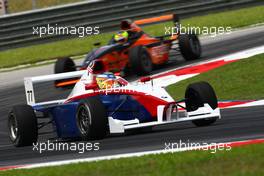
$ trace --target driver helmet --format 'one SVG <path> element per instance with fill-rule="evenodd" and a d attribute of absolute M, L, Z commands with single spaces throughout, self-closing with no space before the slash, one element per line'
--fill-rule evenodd
<path fill-rule="evenodd" d="M 122 20 L 120 24 L 120 28 L 123 30 L 127 30 L 131 29 L 131 26 L 133 22 L 131 21 L 133 20 L 127 19 L 123 20 Z"/>
<path fill-rule="evenodd" d="M 125 43 L 128 39 L 128 32 L 126 31 L 121 31 L 117 32 L 114 36 L 114 41 L 117 42 Z"/>
<path fill-rule="evenodd" d="M 110 72 L 106 72 L 102 74 L 98 74 L 96 77 L 96 82 L 99 88 L 102 89 L 109 89 L 119 87 L 119 84 L 116 77 L 113 73 Z"/>

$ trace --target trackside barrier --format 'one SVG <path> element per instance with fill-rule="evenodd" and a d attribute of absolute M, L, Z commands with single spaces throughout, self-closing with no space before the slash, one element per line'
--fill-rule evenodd
<path fill-rule="evenodd" d="M 238 0 L 234 1 L 220 0 L 168 0 L 164 1 L 156 0 L 135 0 L 131 1 L 121 0 L 95 0 L 91 1 L 85 1 L 78 3 L 56 7 L 54 7 L 15 14 L 9 14 L 0 16 L 0 51 L 3 50 L 56 41 L 71 38 L 78 37 L 78 35 L 58 35 L 54 34 L 48 35 L 33 35 L 33 27 L 42 27 L 47 28 L 48 23 L 51 27 L 57 26 L 60 27 L 74 26 L 75 28 L 84 27 L 99 27 L 101 33 L 117 31 L 121 20 L 126 19 L 139 20 L 138 23 L 141 24 L 147 23 L 141 19 L 151 18 L 153 19 L 146 21 L 149 25 L 152 21 L 158 21 L 154 17 L 162 16 L 160 22 L 166 21 L 172 17 L 167 14 L 177 14 L 180 18 L 184 18 L 192 16 L 199 15 L 214 11 L 220 11 L 224 9 L 234 9 L 256 5 L 264 4 L 264 1 L 256 0 Z"/>

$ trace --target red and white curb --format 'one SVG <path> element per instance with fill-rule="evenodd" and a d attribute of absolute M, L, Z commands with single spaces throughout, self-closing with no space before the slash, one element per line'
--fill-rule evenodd
<path fill-rule="evenodd" d="M 247 107 L 259 106 L 263 106 L 264 104 L 264 100 L 249 100 L 247 101 L 235 101 L 223 102 L 219 102 L 219 106 L 221 109 L 228 108 L 232 108 Z"/>
<path fill-rule="evenodd" d="M 264 53 L 264 46 L 259 46 L 261 47 L 257 47 L 249 49 L 232 54 L 221 57 L 211 60 L 203 61 L 178 68 L 179 69 L 174 69 L 161 73 L 154 75 L 153 74 L 153 78 L 154 84 L 161 86 L 167 86 L 189 78 L 193 77 L 197 75 L 214 69 L 239 60 L 248 58 L 255 55 L 259 54 Z"/>
<path fill-rule="evenodd" d="M 243 101 L 231 100 L 229 101 L 218 101 L 218 107 L 221 109 L 226 109 L 247 107 L 256 106 L 263 106 L 264 104 L 264 100 L 257 100 L 259 101 L 253 100 L 245 100 Z M 185 103 L 180 103 L 181 106 L 185 107 Z M 182 108 L 178 108 L 179 111 L 184 111 L 184 109 Z"/>
<path fill-rule="evenodd" d="M 0 171 L 3 171 L 15 169 L 28 169 L 44 167 L 58 166 L 63 165 L 80 163 L 87 162 L 93 162 L 97 161 L 110 160 L 123 158 L 138 157 L 147 155 L 160 154 L 171 153 L 187 151 L 192 150 L 202 150 L 206 148 L 208 149 L 212 149 L 218 147 L 223 147 L 223 146 L 227 147 L 227 146 L 232 148 L 234 147 L 238 147 L 247 145 L 252 144 L 257 144 L 264 143 L 264 138 L 259 139 L 247 140 L 241 141 L 237 141 L 221 143 L 212 144 L 206 145 L 202 145 L 198 147 L 189 147 L 170 149 L 165 149 L 150 151 L 131 153 L 121 154 L 105 156 L 100 157 L 96 157 L 80 159 L 76 159 L 60 161 L 56 161 L 44 163 L 34 164 L 22 165 L 12 166 L 0 167 Z"/>
<path fill-rule="evenodd" d="M 259 46 L 261 47 L 257 47 L 242 51 L 232 54 L 221 57 L 211 60 L 207 61 L 203 61 L 193 64 L 188 65 L 177 69 L 172 70 L 157 74 L 153 76 L 153 81 L 154 85 L 157 85 L 165 87 L 178 82 L 195 76 L 200 74 L 214 69 L 225 65 L 231 63 L 238 61 L 242 59 L 246 59 L 252 56 L 259 54 L 264 53 L 264 46 Z M 227 108 L 244 107 L 255 106 L 264 105 L 264 100 L 254 100 L 250 101 L 236 101 L 220 102 L 219 105 L 220 108 Z"/>

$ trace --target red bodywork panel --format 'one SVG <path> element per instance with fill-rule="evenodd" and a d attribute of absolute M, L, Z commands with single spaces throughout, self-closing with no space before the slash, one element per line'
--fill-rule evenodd
<path fill-rule="evenodd" d="M 102 62 L 104 67 L 104 71 L 119 72 L 123 70 L 126 66 L 130 66 L 129 63 L 129 50 L 134 47 L 137 46 L 147 46 L 152 44 L 155 46 L 147 47 L 146 47 L 148 52 L 151 57 L 152 63 L 156 65 L 163 64 L 167 62 L 169 58 L 169 52 L 172 45 L 172 41 L 176 40 L 178 38 L 169 40 L 168 39 L 166 43 L 162 43 L 162 41 L 156 38 L 150 37 L 146 34 L 143 34 L 140 38 L 127 48 L 121 51 L 114 51 L 110 53 L 104 55 L 100 58 L 95 61 L 98 62 Z"/>

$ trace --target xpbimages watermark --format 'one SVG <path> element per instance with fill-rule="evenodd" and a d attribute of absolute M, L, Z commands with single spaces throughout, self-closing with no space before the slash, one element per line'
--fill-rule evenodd
<path fill-rule="evenodd" d="M 76 35 L 79 37 L 84 37 L 87 35 L 96 35 L 100 34 L 100 31 L 98 26 L 94 27 L 88 26 L 89 27 L 84 27 L 66 26 L 58 26 L 57 24 L 53 25 L 48 24 L 45 26 L 39 26 L 31 28 L 33 29 L 32 35 L 39 35 L 37 36 L 42 37 L 46 35 Z"/>
<path fill-rule="evenodd" d="M 40 153 L 40 154 L 46 151 L 71 151 L 81 153 L 83 153 L 91 151 L 96 151 L 100 150 L 100 143 L 81 142 L 76 143 L 74 142 L 68 143 L 55 141 L 53 142 L 49 140 L 46 142 L 39 142 L 33 143 L 33 147 L 32 150 Z"/>
<path fill-rule="evenodd" d="M 185 141 L 180 140 L 177 142 L 165 142 L 164 145 L 164 150 L 171 150 L 171 151 L 180 149 L 179 150 L 183 149 L 188 150 L 199 150 L 208 151 L 211 153 L 215 153 L 218 151 L 230 151 L 232 148 L 230 143 L 214 143 L 200 142 L 202 143 L 194 142 L 190 142 L 189 140 Z"/>
<path fill-rule="evenodd" d="M 231 34 L 232 30 L 232 27 L 220 27 L 222 26 L 217 27 L 211 26 L 209 27 L 205 26 L 201 27 L 195 26 L 190 26 L 189 24 L 182 26 L 184 25 L 179 24 L 174 27 L 169 27 L 165 26 L 164 28 L 165 32 L 165 35 L 169 35 L 184 34 L 192 34 L 190 33 L 205 35 L 210 35 L 211 37 L 215 37 L 216 35 Z"/>

